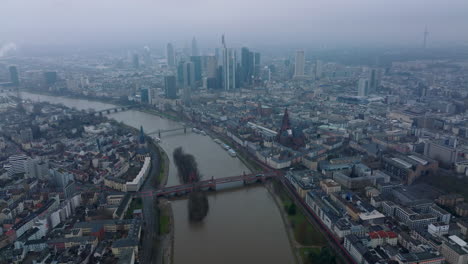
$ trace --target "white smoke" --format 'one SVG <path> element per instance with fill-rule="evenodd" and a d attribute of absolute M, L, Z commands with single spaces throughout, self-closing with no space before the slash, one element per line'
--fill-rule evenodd
<path fill-rule="evenodd" d="M 8 54 L 9 52 L 17 50 L 17 45 L 15 43 L 11 42 L 4 44 L 0 46 L 0 57 L 2 57 Z"/>

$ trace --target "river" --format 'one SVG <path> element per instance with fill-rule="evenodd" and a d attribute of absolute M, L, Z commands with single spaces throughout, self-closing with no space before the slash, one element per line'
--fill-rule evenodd
<path fill-rule="evenodd" d="M 264 263 L 279 264 L 294 263 L 294 258 L 281 217 L 280 213 L 268 191 L 261 185 L 216 193 L 208 196 L 210 208 L 208 215 L 202 223 L 195 224 L 188 222 L 187 200 L 177 200 L 172 202 L 175 226 L 175 239 L 174 260 L 176 264 L 190 263 L 225 264 L 237 263 L 252 264 Z M 204 178 L 232 176 L 250 172 L 248 168 L 237 158 L 232 157 L 209 137 L 194 133 L 188 130 L 186 134 L 181 130 L 162 134 L 160 144 L 168 154 L 170 161 L 169 176 L 167 186 L 180 184 L 176 169 L 172 161 L 172 153 L 174 149 L 180 146 L 188 153 L 193 154 L 196 158 L 200 171 Z M 143 126 L 146 133 L 154 131 L 182 127 L 181 123 L 138 111 L 131 110 L 123 112 L 113 113 L 107 116 L 136 128 Z M 52 103 L 60 103 L 67 106 L 85 110 L 90 109 L 101 110 L 114 107 L 110 104 L 92 101 L 34 94 L 22 92 L 23 99 L 30 99 L 34 101 L 44 101 Z"/>

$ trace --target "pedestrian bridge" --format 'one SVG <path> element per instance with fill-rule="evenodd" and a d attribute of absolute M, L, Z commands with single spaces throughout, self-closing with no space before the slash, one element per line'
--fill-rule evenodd
<path fill-rule="evenodd" d="M 275 172 L 266 172 L 268 173 L 252 174 L 246 174 L 235 176 L 220 178 L 212 178 L 208 180 L 203 180 L 199 182 L 195 183 L 190 183 L 167 187 L 152 191 L 144 191 L 137 193 L 137 196 L 143 196 L 170 197 L 175 197 L 187 195 L 195 190 L 201 190 L 205 191 L 210 190 L 214 191 L 237 187 L 255 183 L 259 182 L 263 182 L 270 178 L 273 178 L 279 176 L 279 174 Z"/>
<path fill-rule="evenodd" d="M 102 116 L 102 115 L 107 114 L 115 113 L 117 112 L 130 110 L 130 109 L 138 107 L 137 105 L 132 105 L 128 106 L 119 106 L 111 108 L 95 111 L 95 114 Z"/>
<path fill-rule="evenodd" d="M 187 127 L 185 126 L 181 127 L 178 127 L 170 129 L 161 130 L 161 129 L 147 133 L 145 134 L 150 135 L 158 134 L 158 137 L 161 138 L 161 134 L 171 132 L 177 131 L 181 131 L 183 130 L 186 135 L 187 131 Z"/>

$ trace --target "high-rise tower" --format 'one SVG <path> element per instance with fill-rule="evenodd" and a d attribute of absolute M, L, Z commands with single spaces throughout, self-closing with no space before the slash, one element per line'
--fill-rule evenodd
<path fill-rule="evenodd" d="M 227 48 L 226 45 L 224 35 L 222 35 L 222 39 L 223 51 L 222 49 L 223 57 L 223 82 L 224 90 L 231 90 L 235 88 L 236 86 L 236 53 L 232 50 Z"/>
<path fill-rule="evenodd" d="M 428 29 L 427 31 L 427 27 L 426 25 L 423 35 L 423 48 L 425 49 L 427 46 L 427 38 L 429 34 Z"/>
<path fill-rule="evenodd" d="M 360 78 L 358 82 L 358 96 L 368 96 L 369 92 L 369 79 L 365 78 Z"/>
<path fill-rule="evenodd" d="M 10 79 L 11 83 L 15 86 L 18 86 L 19 84 L 19 76 L 18 71 L 16 66 L 11 66 L 9 67 Z"/>
<path fill-rule="evenodd" d="M 305 70 L 305 52 L 301 50 L 296 52 L 295 63 L 294 77 L 302 77 L 306 74 L 304 74 Z"/>
<path fill-rule="evenodd" d="M 172 44 L 173 43 L 168 43 L 166 49 L 166 53 L 167 63 L 169 67 L 175 67 L 175 55 L 174 48 Z"/>

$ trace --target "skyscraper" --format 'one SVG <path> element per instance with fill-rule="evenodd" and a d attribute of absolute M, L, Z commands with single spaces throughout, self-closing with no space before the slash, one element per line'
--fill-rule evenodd
<path fill-rule="evenodd" d="M 297 51 L 296 54 L 295 60 L 295 64 L 294 77 L 302 77 L 304 76 L 305 68 L 305 52 L 303 51 Z"/>
<path fill-rule="evenodd" d="M 141 88 L 140 93 L 141 103 L 146 103 L 146 104 L 150 102 L 149 90 L 146 88 L 142 89 Z"/>
<path fill-rule="evenodd" d="M 173 75 L 169 75 L 171 76 L 165 76 L 164 80 L 165 82 L 165 94 L 166 98 L 171 99 L 176 99 L 177 97 L 177 96 L 176 77 Z"/>
<path fill-rule="evenodd" d="M 207 66 L 206 71 L 208 79 L 209 78 L 214 78 L 216 77 L 217 65 L 217 58 L 214 56 L 207 56 Z"/>
<path fill-rule="evenodd" d="M 367 96 L 369 93 L 369 80 L 366 78 L 360 78 L 358 82 L 358 96 Z"/>
<path fill-rule="evenodd" d="M 183 65 L 183 78 L 184 82 L 183 89 L 183 99 L 185 103 L 190 103 L 191 97 L 191 90 L 196 87 L 195 86 L 195 70 L 194 63 L 190 62 L 185 62 Z"/>
<path fill-rule="evenodd" d="M 194 65 L 195 82 L 196 81 L 201 81 L 202 77 L 202 67 L 201 56 L 192 56 L 191 55 L 190 60 Z"/>
<path fill-rule="evenodd" d="M 258 77 L 260 73 L 260 63 L 261 59 L 260 61 L 261 56 L 259 52 L 255 52 L 254 55 L 254 77 Z"/>
<path fill-rule="evenodd" d="M 134 53 L 136 54 L 133 54 L 132 60 L 133 66 L 135 69 L 138 69 L 140 65 L 139 64 L 139 58 L 138 54 Z"/>
<path fill-rule="evenodd" d="M 250 52 L 248 48 L 244 47 L 241 50 L 241 73 L 242 73 L 240 77 L 241 78 L 243 83 L 246 84 L 251 84 L 254 68 L 254 56 L 252 52 Z"/>
<path fill-rule="evenodd" d="M 170 43 L 168 43 L 166 49 L 166 55 L 167 63 L 169 67 L 175 67 L 175 54 L 173 45 Z"/>
<path fill-rule="evenodd" d="M 192 56 L 200 56 L 198 48 L 197 42 L 195 38 L 196 37 L 193 37 L 192 42 Z"/>
<path fill-rule="evenodd" d="M 369 79 L 369 91 L 370 93 L 374 93 L 378 91 L 377 90 L 379 85 L 379 74 L 377 69 L 371 69 Z"/>
<path fill-rule="evenodd" d="M 236 54 L 233 50 L 226 47 L 225 39 L 223 34 L 222 39 L 223 51 L 223 82 L 224 90 L 228 91 L 233 89 L 236 88 Z"/>
<path fill-rule="evenodd" d="M 183 76 L 184 88 L 194 88 L 195 84 L 195 67 L 193 62 L 185 62 L 183 65 Z"/>
<path fill-rule="evenodd" d="M 145 46 L 143 50 L 143 58 L 145 66 L 145 67 L 149 67 L 152 66 L 153 62 L 152 61 L 151 55 L 151 51 L 149 47 L 147 46 Z"/>
<path fill-rule="evenodd" d="M 185 61 L 181 61 L 178 63 L 177 70 L 177 84 L 179 87 L 183 87 L 184 85 L 184 65 Z"/>
<path fill-rule="evenodd" d="M 19 78 L 18 71 L 16 66 L 10 66 L 9 69 L 10 76 L 10 80 L 12 83 L 12 84 L 16 86 L 19 85 Z"/>
<path fill-rule="evenodd" d="M 315 79 L 318 80 L 321 78 L 322 74 L 322 62 L 319 60 L 317 60 L 315 66 Z"/>

